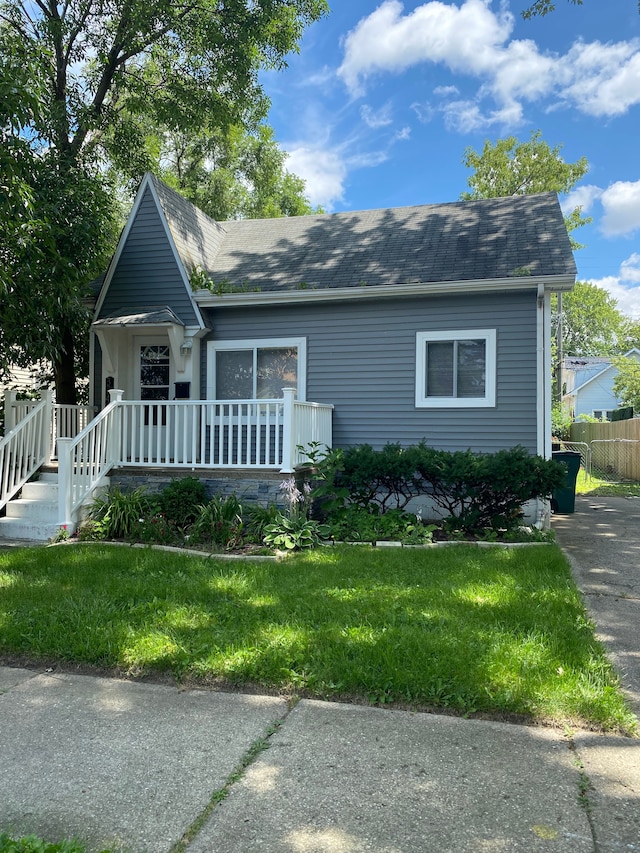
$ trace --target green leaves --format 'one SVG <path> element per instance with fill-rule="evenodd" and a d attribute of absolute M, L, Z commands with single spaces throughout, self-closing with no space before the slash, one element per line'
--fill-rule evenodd
<path fill-rule="evenodd" d="M 136 182 L 153 161 L 144 143 L 154 133 L 193 132 L 240 125 L 255 128 L 269 106 L 258 79 L 261 67 L 281 67 L 288 52 L 295 50 L 306 26 L 328 12 L 325 0 L 225 0 L 156 0 L 114 0 L 106 5 L 77 0 L 26 5 L 19 0 L 3 0 L 0 33 L 0 275 L 2 341 L 0 347 L 0 373 L 10 360 L 32 363 L 44 358 L 54 362 L 58 403 L 75 403 L 74 354 L 77 339 L 86 340 L 86 315 L 81 306 L 87 284 L 105 268 L 122 223 L 108 174 Z M 253 182 L 262 201 L 251 215 L 261 215 L 264 208 L 287 213 L 304 208 L 300 190 L 282 171 L 282 160 L 272 182 L 267 161 Z"/>
<path fill-rule="evenodd" d="M 588 161 L 583 157 L 574 163 L 567 163 L 561 156 L 562 145 L 557 145 L 552 148 L 541 138 L 541 131 L 533 131 L 528 142 L 520 142 L 515 136 L 499 139 L 493 144 L 487 140 L 481 153 L 469 147 L 464 151 L 463 164 L 474 171 L 467 182 L 472 191 L 461 193 L 461 199 L 468 200 L 523 195 L 547 192 L 568 193 L 588 171 Z M 592 219 L 582 216 L 578 206 L 565 220 L 568 232 L 589 223 Z M 573 249 L 582 248 L 579 244 L 573 242 Z"/>
<path fill-rule="evenodd" d="M 636 412 L 640 412 L 640 364 L 636 358 L 628 357 L 629 358 L 621 357 L 614 360 L 614 365 L 617 369 L 617 374 L 613 383 L 613 391 L 615 395 L 621 399 L 623 406 L 632 406 Z"/>
<path fill-rule="evenodd" d="M 309 519 L 303 514 L 290 517 L 279 512 L 274 522 L 265 527 L 264 543 L 270 547 L 283 548 L 291 551 L 312 548 L 319 543 L 324 529 L 314 520 Z"/>

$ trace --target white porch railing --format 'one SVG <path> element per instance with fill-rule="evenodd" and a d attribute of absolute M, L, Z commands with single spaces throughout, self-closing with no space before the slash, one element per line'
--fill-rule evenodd
<path fill-rule="evenodd" d="M 121 428 L 122 412 L 119 396 L 123 393 L 118 391 L 110 404 L 74 438 L 58 438 L 58 523 L 68 529 L 75 529 L 79 509 L 96 488 L 102 484 L 110 471 L 118 462 L 121 439 Z"/>
<path fill-rule="evenodd" d="M 114 466 L 168 468 L 267 469 L 290 473 L 298 463 L 305 461 L 306 455 L 297 448 L 315 442 L 332 447 L 332 405 L 295 401 L 293 389 L 285 389 L 283 399 L 274 400 L 176 401 L 124 401 L 120 390 L 111 392 L 113 402 L 74 439 L 58 438 L 60 523 L 73 526 L 79 508 Z"/>
<path fill-rule="evenodd" d="M 22 488 L 29 479 L 49 458 L 49 447 L 51 412 L 51 393 L 47 392 L 45 396 L 40 402 L 30 405 L 29 410 L 11 430 L 0 441 L 0 509 Z"/>
<path fill-rule="evenodd" d="M 51 407 L 50 424 L 50 459 L 57 459 L 57 438 L 62 437 L 74 437 L 89 423 L 96 413 L 96 407 L 85 405 L 73 405 L 52 403 Z M 34 409 L 42 402 L 38 400 L 18 400 L 16 391 L 8 391 L 5 395 L 4 405 L 5 421 L 5 432 L 8 433 Z"/>

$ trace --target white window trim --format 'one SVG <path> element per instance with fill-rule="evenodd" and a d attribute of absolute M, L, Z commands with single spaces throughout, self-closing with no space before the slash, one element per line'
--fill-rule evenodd
<path fill-rule="evenodd" d="M 307 337 L 296 337 L 294 338 L 271 338 L 212 341 L 208 341 L 207 354 L 207 399 L 215 400 L 215 356 L 217 351 L 242 350 L 253 350 L 263 348 L 291 348 L 296 347 L 298 351 L 298 385 L 296 399 L 302 402 L 306 401 Z"/>
<path fill-rule="evenodd" d="M 416 332 L 416 371 L 415 404 L 417 408 L 467 408 L 496 407 L 496 373 L 497 335 L 495 329 L 467 329 L 451 331 L 421 332 Z M 434 341 L 448 341 L 465 340 L 480 339 L 485 341 L 486 353 L 485 396 L 475 398 L 437 397 L 425 397 L 426 365 L 426 343 Z"/>

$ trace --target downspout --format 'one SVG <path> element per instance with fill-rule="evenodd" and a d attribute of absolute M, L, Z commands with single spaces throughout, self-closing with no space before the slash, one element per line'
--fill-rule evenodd
<path fill-rule="evenodd" d="M 537 454 L 546 459 L 551 458 L 551 420 L 552 370 L 550 341 L 551 325 L 550 295 L 545 292 L 544 283 L 538 283 L 536 312 L 537 318 L 537 346 L 536 350 L 537 370 Z M 537 520 L 536 526 L 541 529 L 548 529 L 550 525 L 550 504 L 548 500 L 538 500 Z"/>

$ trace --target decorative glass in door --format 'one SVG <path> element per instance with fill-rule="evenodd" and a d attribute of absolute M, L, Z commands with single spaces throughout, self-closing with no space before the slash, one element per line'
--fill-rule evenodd
<path fill-rule="evenodd" d="M 156 344 L 140 346 L 140 398 L 144 401 L 164 401 L 169 400 L 170 384 L 170 353 L 169 346 Z M 152 425 L 158 425 L 158 407 L 145 407 L 145 425 L 149 425 L 149 408 L 153 410 Z M 162 415 L 162 426 L 166 425 L 166 407 L 161 407 Z"/>

